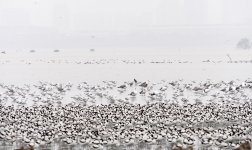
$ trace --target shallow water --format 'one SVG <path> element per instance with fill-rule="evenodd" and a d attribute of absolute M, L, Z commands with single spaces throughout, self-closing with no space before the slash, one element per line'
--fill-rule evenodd
<path fill-rule="evenodd" d="M 35 53 L 23 52 L 23 51 L 1 55 L 0 56 L 0 71 L 1 77 L 0 82 L 14 84 L 35 83 L 39 81 L 48 81 L 64 83 L 70 82 L 74 82 L 76 83 L 85 81 L 91 83 L 98 83 L 102 81 L 114 80 L 115 81 L 129 81 L 135 78 L 144 81 L 148 80 L 154 82 L 162 80 L 173 80 L 184 79 L 189 81 L 193 80 L 202 81 L 209 79 L 217 81 L 225 81 L 238 79 L 243 80 L 251 77 L 252 73 L 252 63 L 227 63 L 230 59 L 225 55 L 230 54 L 233 60 L 252 60 L 252 52 L 237 51 L 223 52 L 224 51 L 208 53 L 194 51 L 190 52 L 187 51 L 183 52 L 158 54 L 152 53 L 141 54 L 125 53 L 103 53 L 101 52 L 89 53 L 79 50 L 75 50 L 71 51 L 61 51 L 58 53 L 54 53 L 50 51 L 39 51 Z M 82 64 L 86 61 L 100 61 L 101 59 L 105 59 L 109 61 L 109 63 L 101 64 Z M 138 64 L 126 64 L 121 61 L 125 60 L 133 62 L 143 61 L 146 63 Z M 153 61 L 161 61 L 172 62 L 174 63 L 157 64 L 149 63 Z M 204 63 L 205 60 L 210 60 L 210 63 Z M 181 62 L 188 61 L 188 63 L 178 63 Z M 220 64 L 216 62 L 221 61 Z M 83 62 L 80 64 L 77 62 Z"/>
<path fill-rule="evenodd" d="M 220 64 L 210 63 L 195 63 L 191 64 L 186 64 L 101 64 L 103 65 L 95 64 L 82 64 L 78 65 L 74 64 L 33 64 L 29 65 L 19 64 L 9 64 L 1 65 L 0 74 L 1 72 L 1 78 L 0 82 L 11 83 L 15 84 L 30 83 L 34 83 L 40 81 L 47 81 L 63 83 L 71 82 L 76 83 L 85 81 L 91 83 L 96 83 L 107 80 L 122 81 L 129 81 L 135 78 L 144 81 L 150 80 L 148 81 L 156 82 L 162 80 L 175 80 L 182 79 L 190 81 L 190 80 L 203 81 L 209 79 L 217 81 L 225 81 L 237 79 L 244 80 L 252 76 L 252 63 L 244 64 L 218 63 Z"/>

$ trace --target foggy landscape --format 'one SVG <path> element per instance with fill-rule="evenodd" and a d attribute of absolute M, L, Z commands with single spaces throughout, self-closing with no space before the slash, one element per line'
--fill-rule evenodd
<path fill-rule="evenodd" d="M 252 34 L 252 1 L 246 0 L 142 0 L 132 1 L 106 0 L 102 1 L 92 0 L 7 0 L 1 0 L 0 5 L 0 133 L 0 150 L 88 150 L 93 149 L 148 150 L 250 150 L 252 141 Z"/>

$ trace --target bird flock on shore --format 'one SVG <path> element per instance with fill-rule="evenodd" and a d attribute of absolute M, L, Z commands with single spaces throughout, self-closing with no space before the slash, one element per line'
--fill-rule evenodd
<path fill-rule="evenodd" d="M 127 82 L 105 81 L 96 85 L 92 85 L 85 82 L 76 84 L 72 83 L 61 83 L 40 82 L 36 84 L 19 86 L 12 85 L 0 84 L 0 140 L 6 141 L 13 143 L 20 141 L 28 145 L 36 147 L 43 145 L 59 142 L 70 145 L 87 145 L 93 148 L 102 149 L 112 146 L 153 145 L 165 145 L 169 142 L 172 148 L 179 147 L 183 148 L 187 147 L 195 149 L 200 146 L 209 147 L 219 147 L 223 149 L 237 148 L 246 142 L 251 142 L 252 138 L 252 99 L 251 95 L 252 91 L 252 80 L 248 79 L 244 81 L 239 80 L 226 82 L 222 81 L 216 82 L 209 80 L 202 82 L 198 82 L 194 81 L 188 82 L 182 80 L 172 81 L 163 80 L 157 83 L 146 81 L 135 80 Z"/>
<path fill-rule="evenodd" d="M 35 64 L 61 64 L 68 65 L 66 64 L 89 65 L 96 65 L 119 64 L 139 65 L 144 64 L 187 64 L 196 63 L 200 62 L 204 64 L 208 63 L 217 64 L 223 63 L 234 64 L 251 64 L 252 62 L 252 60 L 234 60 L 230 61 L 216 60 L 202 60 L 197 61 L 181 60 L 175 60 L 165 59 L 157 60 L 153 59 L 148 60 L 138 59 L 77 59 L 73 60 L 67 59 L 35 59 L 27 60 L 23 59 L 17 60 L 6 59 L 2 59 L 1 61 L 0 59 L 0 64 L 4 64 L 19 63 L 28 65 Z"/>

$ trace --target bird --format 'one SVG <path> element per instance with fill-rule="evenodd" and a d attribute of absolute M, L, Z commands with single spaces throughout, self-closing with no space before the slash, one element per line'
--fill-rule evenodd
<path fill-rule="evenodd" d="M 126 89 L 126 85 L 122 84 L 124 85 L 122 85 L 117 88 Z"/>
<path fill-rule="evenodd" d="M 128 95 L 135 96 L 137 95 L 137 92 L 136 91 L 133 91 Z"/>
<path fill-rule="evenodd" d="M 162 87 L 158 90 L 162 91 L 166 91 L 167 89 L 167 87 L 165 86 Z"/>
<path fill-rule="evenodd" d="M 148 85 L 146 82 L 144 82 L 139 85 L 140 86 L 146 88 Z"/>
<path fill-rule="evenodd" d="M 136 79 L 134 79 L 135 84 L 137 84 L 138 83 Z"/>
<path fill-rule="evenodd" d="M 140 94 L 144 95 L 146 92 L 143 88 L 139 93 Z"/>

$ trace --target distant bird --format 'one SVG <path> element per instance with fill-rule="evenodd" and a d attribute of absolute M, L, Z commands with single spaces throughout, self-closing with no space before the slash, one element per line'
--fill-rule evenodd
<path fill-rule="evenodd" d="M 141 90 L 140 93 L 141 94 L 145 94 L 147 92 L 145 90 Z"/>
<path fill-rule="evenodd" d="M 148 93 L 152 96 L 156 95 L 156 92 Z"/>
<path fill-rule="evenodd" d="M 194 91 L 198 91 L 203 90 L 202 88 L 198 87 L 194 87 L 193 89 Z"/>
<path fill-rule="evenodd" d="M 138 83 L 136 79 L 134 79 L 135 84 L 137 84 Z"/>
<path fill-rule="evenodd" d="M 122 85 L 117 88 L 125 89 L 126 87 L 126 85 Z"/>
<path fill-rule="evenodd" d="M 36 51 L 34 50 L 30 50 L 31 53 L 34 53 Z"/>
<path fill-rule="evenodd" d="M 132 86 L 133 86 L 133 82 L 130 82 L 129 85 Z"/>
<path fill-rule="evenodd" d="M 248 83 L 252 83 L 252 80 L 247 80 L 244 82 Z"/>
<path fill-rule="evenodd" d="M 173 82 L 172 82 L 168 84 L 171 84 L 169 85 L 175 86 L 177 84 Z"/>
<path fill-rule="evenodd" d="M 162 87 L 158 90 L 162 91 L 166 91 L 167 89 L 167 87 L 165 86 Z"/>
<path fill-rule="evenodd" d="M 140 86 L 146 88 L 148 85 L 146 82 L 144 82 L 139 85 Z"/>
<path fill-rule="evenodd" d="M 137 92 L 136 91 L 133 91 L 128 95 L 135 96 L 137 95 Z"/>

